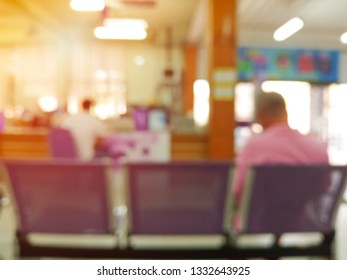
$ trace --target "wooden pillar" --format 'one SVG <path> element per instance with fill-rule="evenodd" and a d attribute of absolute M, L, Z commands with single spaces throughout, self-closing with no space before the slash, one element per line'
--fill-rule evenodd
<path fill-rule="evenodd" d="M 193 110 L 194 96 L 193 89 L 194 81 L 196 80 L 197 74 L 197 51 L 198 51 L 196 46 L 186 46 L 184 50 L 185 63 L 184 68 L 184 74 L 183 81 L 184 79 L 183 89 L 184 109 L 184 113 L 192 112 Z"/>
<path fill-rule="evenodd" d="M 234 88 L 237 76 L 236 66 L 237 64 L 237 44 L 236 40 L 237 20 L 236 21 L 237 0 L 209 0 L 209 19 L 208 30 L 209 38 L 208 42 L 210 63 L 209 64 L 209 75 L 211 91 L 210 114 L 210 120 L 208 133 L 209 149 L 209 159 L 228 160 L 234 158 L 234 130 L 235 126 L 234 113 Z"/>

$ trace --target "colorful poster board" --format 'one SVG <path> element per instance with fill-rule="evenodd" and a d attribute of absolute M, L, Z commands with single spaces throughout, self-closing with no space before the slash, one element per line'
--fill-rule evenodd
<path fill-rule="evenodd" d="M 238 51 L 238 76 L 239 80 L 252 80 L 257 79 L 262 81 L 267 80 L 292 80 L 313 82 L 326 83 L 331 83 L 338 82 L 338 75 L 339 71 L 338 67 L 339 57 L 339 52 L 334 50 L 318 50 L 296 49 L 283 49 L 255 48 L 241 47 Z"/>

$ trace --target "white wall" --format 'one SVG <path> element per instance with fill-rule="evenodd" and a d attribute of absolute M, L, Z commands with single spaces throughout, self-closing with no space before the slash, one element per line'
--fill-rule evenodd
<path fill-rule="evenodd" d="M 171 81 L 175 83 L 180 83 L 182 78 L 183 58 L 183 50 L 179 47 L 172 48 L 170 63 L 168 59 L 168 54 L 165 46 L 153 45 L 149 42 L 142 43 L 138 42 L 133 43 L 103 42 L 69 42 L 60 45 L 54 44 L 37 44 L 8 47 L 0 47 L 0 74 L 0 86 L 1 92 L 0 101 L 3 107 L 12 100 L 18 105 L 24 106 L 31 110 L 37 110 L 36 99 L 43 95 L 50 94 L 55 95 L 60 102 L 64 102 L 65 98 L 72 95 L 79 99 L 86 97 L 99 97 L 105 95 L 117 94 L 117 91 L 125 89 L 124 93 L 129 104 L 153 104 L 159 84 L 164 81 L 164 70 L 169 67 L 174 70 L 174 75 Z M 9 74 L 14 76 L 15 85 L 11 93 L 6 92 L 9 90 Z M 133 60 L 138 56 L 142 56 L 146 62 L 142 65 L 136 65 Z M 108 74 L 104 81 L 97 78 L 97 73 L 101 70 Z"/>
<path fill-rule="evenodd" d="M 126 62 L 127 84 L 127 99 L 130 104 L 150 104 L 154 102 L 159 84 L 165 81 L 164 72 L 166 68 L 171 67 L 174 71 L 174 75 L 171 82 L 177 83 L 181 82 L 183 65 L 183 49 L 176 47 L 171 50 L 171 63 L 168 62 L 167 52 L 165 48 L 163 47 L 149 45 L 134 44 L 126 48 Z M 135 65 L 134 60 L 138 56 L 143 56 L 145 63 L 144 65 Z"/>

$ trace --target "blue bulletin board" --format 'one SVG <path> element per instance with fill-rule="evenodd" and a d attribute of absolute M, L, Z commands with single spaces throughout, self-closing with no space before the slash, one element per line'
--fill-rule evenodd
<path fill-rule="evenodd" d="M 238 49 L 238 76 L 239 80 L 251 80 L 255 79 L 268 80 L 293 80 L 324 83 L 329 83 L 338 82 L 338 75 L 339 71 L 338 67 L 339 61 L 339 52 L 334 50 L 318 50 L 296 49 L 281 49 L 259 48 L 251 48 L 243 47 Z"/>

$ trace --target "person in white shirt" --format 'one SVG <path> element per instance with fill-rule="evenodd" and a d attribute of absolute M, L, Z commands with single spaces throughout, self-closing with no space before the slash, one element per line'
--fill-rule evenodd
<path fill-rule="evenodd" d="M 90 110 L 93 104 L 91 100 L 87 99 L 82 102 L 82 111 L 76 114 L 66 117 L 61 124 L 61 127 L 68 129 L 71 133 L 75 141 L 79 158 L 85 160 L 89 160 L 95 157 L 95 146 L 99 144 L 99 145 L 106 133 L 106 128 L 103 122 L 94 116 L 90 115 Z"/>

